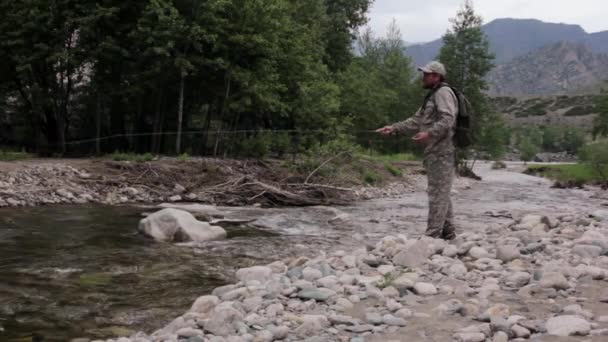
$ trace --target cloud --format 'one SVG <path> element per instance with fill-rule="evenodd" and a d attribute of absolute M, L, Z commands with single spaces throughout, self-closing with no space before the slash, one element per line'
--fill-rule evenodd
<path fill-rule="evenodd" d="M 580 25 L 589 32 L 608 30 L 608 22 L 604 18 L 608 10 L 608 1 L 604 0 L 506 0 L 499 1 L 493 0 L 475 0 L 474 5 L 477 13 L 481 15 L 486 22 L 499 18 L 534 18 L 549 22 L 557 22 Z M 449 18 L 454 17 L 464 0 L 429 0 L 425 2 L 421 1 L 395 0 L 375 0 L 374 4 L 370 13 L 370 21 L 369 25 L 373 31 L 380 35 L 384 33 L 392 19 L 396 20 L 401 30 L 404 40 L 411 42 L 424 42 L 439 38 L 449 27 Z"/>

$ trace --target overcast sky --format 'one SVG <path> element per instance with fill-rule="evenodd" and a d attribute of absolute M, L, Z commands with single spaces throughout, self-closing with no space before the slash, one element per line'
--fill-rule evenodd
<path fill-rule="evenodd" d="M 575 24 L 579 24 L 588 32 L 594 32 L 608 30 L 608 0 L 473 0 L 477 13 L 481 15 L 486 23 L 497 18 L 533 18 L 549 22 Z M 375 0 L 370 15 L 369 25 L 377 35 L 383 35 L 388 25 L 393 18 L 396 20 L 405 41 L 412 42 L 425 42 L 440 38 L 449 26 L 448 19 L 454 17 L 464 0 Z"/>

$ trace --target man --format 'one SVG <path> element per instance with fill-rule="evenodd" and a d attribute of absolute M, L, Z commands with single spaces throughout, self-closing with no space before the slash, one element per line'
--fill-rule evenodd
<path fill-rule="evenodd" d="M 446 70 L 442 63 L 434 61 L 417 69 L 423 72 L 422 86 L 429 91 L 423 105 L 411 118 L 377 130 L 377 132 L 386 135 L 410 132 L 415 134 L 413 138 L 414 142 L 425 146 L 424 152 L 425 156 L 424 163 L 428 180 L 427 192 L 429 200 L 428 225 L 426 235 L 447 240 L 456 238 L 452 204 L 450 196 L 455 168 L 455 149 L 453 141 L 454 129 L 458 108 L 458 99 L 450 87 L 445 84 Z"/>

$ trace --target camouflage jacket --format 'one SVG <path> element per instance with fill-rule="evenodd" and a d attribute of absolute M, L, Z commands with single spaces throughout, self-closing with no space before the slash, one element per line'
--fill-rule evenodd
<path fill-rule="evenodd" d="M 399 134 L 408 133 L 428 132 L 430 137 L 426 144 L 425 151 L 425 155 L 432 154 L 437 154 L 450 153 L 454 151 L 453 137 L 456 118 L 458 111 L 458 99 L 452 90 L 448 86 L 443 86 L 433 94 L 429 98 L 424 108 L 421 107 L 413 116 L 406 120 L 391 125 Z"/>

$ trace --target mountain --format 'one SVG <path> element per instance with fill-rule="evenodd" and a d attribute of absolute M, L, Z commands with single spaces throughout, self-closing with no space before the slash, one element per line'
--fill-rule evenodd
<path fill-rule="evenodd" d="M 493 96 L 532 96 L 570 94 L 588 91 L 608 80 L 608 55 L 595 53 L 588 45 L 582 42 L 574 42 L 564 41 L 543 47 L 527 54 L 513 59 L 506 63 L 498 65 L 489 73 L 487 79 L 489 87 L 489 93 Z"/>
<path fill-rule="evenodd" d="M 491 50 L 496 56 L 495 64 L 500 64 L 544 46 L 566 40 L 583 43 L 596 53 L 608 52 L 608 31 L 588 34 L 581 26 L 557 23 L 548 23 L 533 19 L 507 19 L 497 19 L 483 26 L 482 29 L 488 38 Z M 422 65 L 437 57 L 443 41 L 439 39 L 428 43 L 411 45 L 407 47 L 406 52 L 413 60 L 415 65 Z"/>

